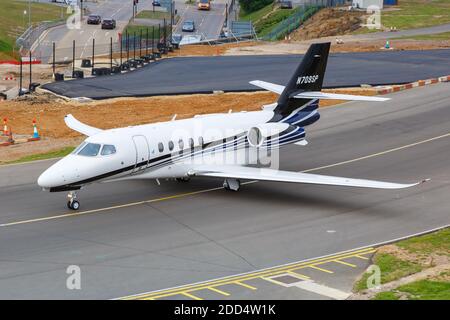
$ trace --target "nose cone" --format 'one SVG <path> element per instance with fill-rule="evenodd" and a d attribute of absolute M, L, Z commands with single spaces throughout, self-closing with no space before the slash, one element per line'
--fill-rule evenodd
<path fill-rule="evenodd" d="M 61 185 L 62 179 L 60 174 L 54 170 L 52 170 L 52 166 L 40 175 L 37 182 L 40 187 L 47 189 Z"/>
<path fill-rule="evenodd" d="M 68 156 L 54 164 L 40 175 L 37 182 L 39 186 L 45 189 L 62 186 L 70 183 L 74 182 L 76 177 L 74 176 L 77 171 L 75 161 Z"/>

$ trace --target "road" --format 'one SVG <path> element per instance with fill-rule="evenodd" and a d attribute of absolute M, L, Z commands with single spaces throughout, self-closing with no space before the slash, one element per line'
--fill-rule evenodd
<path fill-rule="evenodd" d="M 42 35 L 41 39 L 37 42 L 33 48 L 34 55 L 44 61 L 50 61 L 52 57 L 52 42 L 56 43 L 57 61 L 70 60 L 72 56 L 72 50 L 73 40 L 76 40 L 76 57 L 80 59 L 83 58 L 89 58 L 92 54 L 92 39 L 95 38 L 96 44 L 95 54 L 102 54 L 109 53 L 110 43 L 110 38 L 113 37 L 113 43 L 118 42 L 118 34 L 126 27 L 132 15 L 132 7 L 131 2 L 119 0 L 100 0 L 97 2 L 85 2 L 84 6 L 88 9 L 90 13 L 98 14 L 104 18 L 114 18 L 117 22 L 117 26 L 115 30 L 102 30 L 99 25 L 87 25 L 85 15 L 80 29 L 70 29 L 65 25 L 60 26 L 50 29 Z M 197 25 L 197 32 L 208 39 L 216 39 L 220 34 L 223 23 L 225 20 L 225 9 L 226 3 L 232 0 L 215 0 L 210 12 L 197 10 L 196 5 L 186 5 L 185 1 L 177 0 L 175 6 L 181 18 L 176 27 L 177 32 L 181 33 L 181 24 L 187 19 L 194 20 Z M 151 1 L 141 1 L 138 5 L 138 11 L 144 10 L 148 10 L 152 8 Z"/>
<path fill-rule="evenodd" d="M 254 80 L 262 80 L 282 84 L 286 83 L 302 57 L 297 55 L 276 55 L 274 56 L 226 56 L 204 57 L 185 57 L 166 59 L 148 65 L 135 71 L 119 75 L 46 84 L 42 87 L 67 97 L 86 97 L 98 99 L 127 96 L 147 96 L 165 94 L 200 93 L 210 93 L 215 90 L 232 91 L 248 91 L 258 89 L 247 82 Z M 324 82 L 325 87 L 339 87 L 358 86 L 362 84 L 370 84 L 374 85 L 412 82 L 417 80 L 442 76 L 450 74 L 450 50 L 430 50 L 428 51 L 399 51 L 332 54 L 331 53 Z M 354 69 L 358 72 L 348 72 Z"/>
<path fill-rule="evenodd" d="M 72 57 L 72 50 L 73 40 L 76 40 L 76 58 L 86 58 L 92 56 L 92 39 L 95 38 L 96 44 L 96 54 L 103 54 L 109 52 L 110 37 L 114 38 L 112 43 L 116 43 L 118 39 L 118 33 L 122 31 L 128 23 L 132 15 L 132 7 L 131 2 L 118 0 L 100 0 L 97 2 L 85 2 L 84 6 L 91 14 L 98 14 L 103 18 L 112 18 L 116 20 L 117 26 L 115 30 L 102 30 L 100 25 L 86 25 L 86 16 L 84 16 L 79 29 L 70 29 L 65 25 L 50 29 L 42 35 L 42 38 L 36 46 L 34 51 L 36 56 L 40 58 L 44 61 L 50 61 L 52 54 L 52 42 L 56 43 L 57 61 L 70 60 Z M 148 9 L 151 8 L 151 2 L 146 1 L 138 5 L 138 10 Z"/>
<path fill-rule="evenodd" d="M 202 11 L 198 10 L 196 4 L 190 5 L 184 4 L 185 7 L 175 30 L 175 33 L 186 35 L 196 34 L 202 36 L 202 39 L 208 40 L 209 39 L 215 39 L 219 38 L 223 26 L 226 18 L 225 13 L 227 3 L 230 4 L 232 0 L 216 0 L 212 2 L 210 11 Z M 182 29 L 183 22 L 189 20 L 193 20 L 196 26 L 196 30 L 194 33 L 188 32 L 183 32 Z"/>
<path fill-rule="evenodd" d="M 43 193 L 35 183 L 38 175 L 54 161 L 0 167 L 0 298 L 79 299 L 107 299 L 197 282 L 321 256 L 372 244 L 449 224 L 450 190 L 450 83 L 443 83 L 390 94 L 392 102 L 381 104 L 354 102 L 321 110 L 322 119 L 307 131 L 308 147 L 292 146 L 283 149 L 280 168 L 288 170 L 307 170 L 322 174 L 405 182 L 431 178 L 431 182 L 407 190 L 391 191 L 256 182 L 244 185 L 237 194 L 220 189 L 221 180 L 195 179 L 188 183 L 164 182 L 159 187 L 154 181 L 124 182 L 93 185 L 80 192 L 82 210 L 76 216 L 65 208 L 66 195 Z M 267 287 L 256 290 L 257 298 L 314 298 L 310 292 L 298 287 Z M 70 264 L 81 267 L 81 290 L 68 290 L 66 269 Z M 347 287 L 351 286 L 353 276 L 345 277 Z M 336 281 L 327 284 L 338 287 L 343 285 Z M 252 297 L 248 293 L 231 297 Z M 341 261 L 357 264 L 349 258 Z M 334 268 L 325 264 L 322 269 Z"/>

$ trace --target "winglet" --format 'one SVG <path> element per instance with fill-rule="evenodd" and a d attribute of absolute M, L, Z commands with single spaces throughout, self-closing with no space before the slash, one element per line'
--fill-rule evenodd
<path fill-rule="evenodd" d="M 67 126 L 73 130 L 81 133 L 85 135 L 90 136 L 94 135 L 103 131 L 103 130 L 93 127 L 90 126 L 80 122 L 74 117 L 70 114 L 69 114 L 65 116 L 64 120 Z"/>

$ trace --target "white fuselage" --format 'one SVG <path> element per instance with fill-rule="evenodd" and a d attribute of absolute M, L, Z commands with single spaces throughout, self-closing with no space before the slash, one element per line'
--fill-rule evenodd
<path fill-rule="evenodd" d="M 246 165 L 251 159 L 246 155 L 250 147 L 245 142 L 245 136 L 249 129 L 257 125 L 266 123 L 273 117 L 274 112 L 270 110 L 261 111 L 202 115 L 187 119 L 106 130 L 87 138 L 84 143 L 100 145 L 100 149 L 105 145 L 114 145 L 116 153 L 108 155 L 97 154 L 88 156 L 72 153 L 59 161 L 44 172 L 39 179 L 38 184 L 47 189 L 73 185 L 84 185 L 92 182 L 119 179 L 129 179 L 174 178 L 187 176 L 192 163 L 199 164 L 220 163 L 230 165 Z"/>

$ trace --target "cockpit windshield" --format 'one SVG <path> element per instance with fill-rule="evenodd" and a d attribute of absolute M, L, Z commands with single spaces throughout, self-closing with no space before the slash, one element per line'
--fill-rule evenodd
<path fill-rule="evenodd" d="M 98 155 L 101 145 L 99 144 L 91 143 L 87 143 L 78 153 L 78 155 L 85 156 L 94 157 Z"/>
<path fill-rule="evenodd" d="M 74 155 L 78 153 L 86 144 L 86 142 L 82 142 L 78 147 L 73 150 L 71 154 L 75 154 Z"/>
<path fill-rule="evenodd" d="M 100 153 L 101 156 L 105 156 L 112 155 L 116 153 L 116 147 L 113 145 L 109 145 L 107 144 L 103 145 L 101 144 L 82 142 L 72 153 L 74 155 L 79 155 L 83 156 L 94 157 L 98 155 Z"/>

